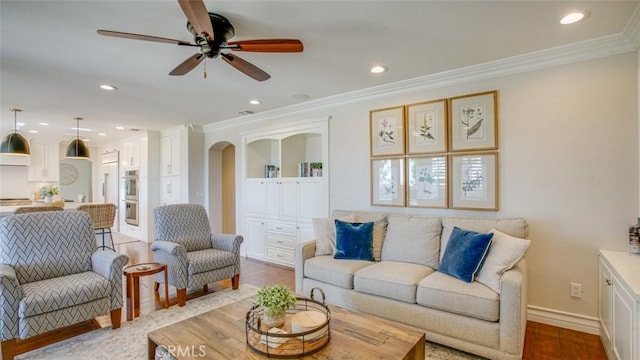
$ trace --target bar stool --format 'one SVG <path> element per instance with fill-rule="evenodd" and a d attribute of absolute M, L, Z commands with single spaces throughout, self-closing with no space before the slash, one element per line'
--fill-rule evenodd
<path fill-rule="evenodd" d="M 76 209 L 79 211 L 83 211 L 87 212 L 92 220 L 96 234 L 102 234 L 102 245 L 98 248 L 105 249 L 109 249 L 115 251 L 111 229 L 114 223 L 116 206 L 111 203 L 105 203 L 101 204 L 85 204 L 81 205 Z M 111 243 L 112 247 L 105 245 L 105 234 L 108 233 L 111 239 Z"/>

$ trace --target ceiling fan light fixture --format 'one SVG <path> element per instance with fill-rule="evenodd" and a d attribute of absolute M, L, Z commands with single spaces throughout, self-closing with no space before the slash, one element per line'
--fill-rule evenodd
<path fill-rule="evenodd" d="M 26 138 L 17 131 L 17 112 L 21 112 L 23 110 L 16 108 L 12 108 L 9 110 L 14 112 L 14 130 L 5 137 L 0 145 L 0 153 L 9 155 L 22 156 L 26 156 L 30 155 L 30 147 L 28 142 Z"/>
<path fill-rule="evenodd" d="M 563 25 L 567 25 L 575 23 L 580 21 L 584 19 L 590 14 L 586 11 L 580 11 L 578 12 L 573 12 L 566 15 L 559 22 Z"/>
<path fill-rule="evenodd" d="M 79 121 L 83 119 L 80 117 L 74 117 L 77 123 L 76 129 L 77 135 L 76 133 L 76 138 L 71 141 L 66 150 L 66 158 L 85 159 L 90 158 L 89 150 L 85 143 L 80 139 L 79 134 Z"/>

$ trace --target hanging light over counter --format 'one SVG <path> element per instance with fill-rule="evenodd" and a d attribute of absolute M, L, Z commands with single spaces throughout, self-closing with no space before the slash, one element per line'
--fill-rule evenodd
<path fill-rule="evenodd" d="M 83 119 L 82 117 L 74 117 L 77 123 L 76 129 L 77 133 L 77 137 L 71 141 L 66 150 L 66 158 L 78 158 L 87 159 L 90 157 L 89 150 L 85 143 L 80 139 L 79 134 L 79 121 Z"/>
<path fill-rule="evenodd" d="M 13 155 L 25 156 L 30 155 L 30 147 L 28 142 L 24 136 L 17 132 L 17 113 L 23 110 L 16 108 L 12 108 L 9 110 L 14 112 L 14 130 L 5 137 L 2 142 L 0 146 L 0 153 L 6 154 Z"/>

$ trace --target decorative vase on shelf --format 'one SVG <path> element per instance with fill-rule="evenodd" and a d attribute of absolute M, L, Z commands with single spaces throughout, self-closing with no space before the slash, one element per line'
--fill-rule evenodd
<path fill-rule="evenodd" d="M 45 203 L 49 203 L 53 202 L 53 197 L 51 196 L 45 196 L 44 201 Z"/>
<path fill-rule="evenodd" d="M 262 318 L 262 324 L 270 328 L 283 326 L 286 320 L 286 312 L 277 314 L 275 315 L 271 315 L 268 308 L 264 307 L 264 312 Z"/>

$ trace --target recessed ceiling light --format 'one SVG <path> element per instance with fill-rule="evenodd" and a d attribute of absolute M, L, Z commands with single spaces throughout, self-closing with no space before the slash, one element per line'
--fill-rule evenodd
<path fill-rule="evenodd" d="M 124 130 L 125 128 L 121 126 L 116 126 L 115 129 L 120 130 Z"/>
<path fill-rule="evenodd" d="M 561 24 L 565 25 L 572 24 L 584 19 L 588 14 L 588 12 L 584 11 L 586 12 L 573 12 L 563 17 L 560 21 Z"/>
<path fill-rule="evenodd" d="M 38 130 L 29 130 L 29 133 L 33 133 L 34 134 L 38 133 Z"/>
<path fill-rule="evenodd" d="M 104 90 L 111 91 L 117 90 L 117 87 L 114 86 L 109 84 L 101 84 L 99 87 Z"/>
<path fill-rule="evenodd" d="M 297 93 L 299 94 L 294 94 L 290 96 L 294 99 L 301 100 L 305 100 L 310 98 L 311 97 L 307 94 L 301 93 Z"/>
<path fill-rule="evenodd" d="M 388 71 L 388 68 L 385 66 L 377 65 L 375 66 L 374 66 L 370 69 L 371 73 L 377 74 L 382 73 Z"/>
<path fill-rule="evenodd" d="M 49 126 L 49 123 L 45 122 L 40 122 L 39 125 L 45 126 Z"/>
<path fill-rule="evenodd" d="M 253 105 L 257 105 L 261 104 L 261 101 L 256 99 L 253 99 L 248 102 Z"/>
<path fill-rule="evenodd" d="M 108 134 L 104 133 L 98 133 L 99 136 L 105 136 Z"/>

